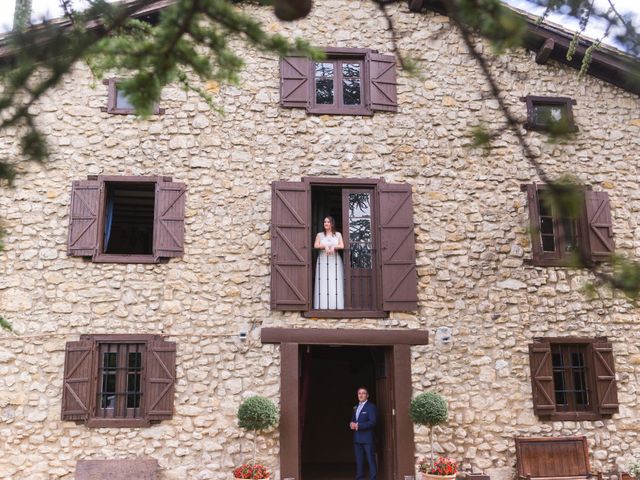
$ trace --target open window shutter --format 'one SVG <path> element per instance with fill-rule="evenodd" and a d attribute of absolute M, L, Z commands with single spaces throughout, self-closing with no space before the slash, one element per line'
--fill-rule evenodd
<path fill-rule="evenodd" d="M 182 256 L 184 252 L 184 226 L 186 191 L 186 185 L 182 183 L 158 181 L 156 185 L 155 202 L 154 245 L 154 255 L 156 258 L 163 257 L 173 257 Z"/>
<path fill-rule="evenodd" d="M 396 69 L 396 60 L 394 56 L 369 53 L 370 92 L 371 109 L 375 110 L 397 112 L 398 107 L 397 94 Z"/>
<path fill-rule="evenodd" d="M 158 421 L 172 418 L 173 412 L 176 371 L 176 343 L 159 340 L 154 340 L 147 343 L 146 352 L 146 380 L 144 394 L 146 398 L 146 417 L 151 421 Z"/>
<path fill-rule="evenodd" d="M 307 108 L 310 96 L 309 91 L 309 64 L 310 60 L 305 57 L 285 57 L 280 59 L 280 102 L 283 107 L 298 108 Z"/>
<path fill-rule="evenodd" d="M 530 226 L 532 246 L 532 258 L 534 265 L 541 261 L 542 253 L 542 248 L 539 235 L 540 227 L 540 218 L 538 200 L 537 186 L 535 183 L 526 185 L 527 193 L 527 201 L 529 213 Z"/>
<path fill-rule="evenodd" d="M 619 406 L 617 394 L 617 388 L 615 376 L 615 370 L 612 343 L 607 342 L 596 342 L 592 345 L 593 357 L 593 367 L 595 371 L 595 386 L 598 412 L 604 415 L 610 415 L 619 411 Z"/>
<path fill-rule="evenodd" d="M 614 252 L 615 248 L 613 237 L 612 221 L 608 194 L 605 192 L 600 192 L 585 190 L 586 213 L 588 230 L 588 235 L 591 257 L 593 261 L 606 259 Z"/>
<path fill-rule="evenodd" d="M 294 310 L 303 311 L 309 309 L 310 295 L 310 250 L 309 193 L 308 184 L 301 182 L 273 182 L 272 187 L 271 260 L 271 309 L 276 310 Z"/>
<path fill-rule="evenodd" d="M 93 363 L 94 341 L 83 341 L 67 342 L 65 352 L 65 358 L 62 403 L 62 420 L 72 421 L 87 420 L 89 412 L 91 397 L 91 383 L 93 375 Z"/>
<path fill-rule="evenodd" d="M 547 342 L 537 342 L 529 345 L 529 353 L 534 411 L 538 416 L 548 416 L 555 413 L 556 409 L 552 369 L 551 345 Z"/>
<path fill-rule="evenodd" d="M 98 220 L 100 197 L 100 182 L 96 180 L 88 180 L 86 181 L 73 181 L 72 186 L 70 212 L 69 231 L 67 249 L 68 256 L 92 256 L 96 253 L 98 240 Z"/>
<path fill-rule="evenodd" d="M 382 287 L 383 309 L 387 311 L 417 311 L 417 275 L 416 271 L 414 227 L 411 184 L 392 184 L 380 183 L 379 188 L 380 236 L 382 279 Z"/>

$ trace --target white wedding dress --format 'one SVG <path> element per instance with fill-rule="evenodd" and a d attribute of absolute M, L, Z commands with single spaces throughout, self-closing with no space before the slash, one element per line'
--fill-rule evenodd
<path fill-rule="evenodd" d="M 323 248 L 319 253 L 316 265 L 314 288 L 314 309 L 344 309 L 344 271 L 342 259 L 337 250 L 332 255 L 328 255 Z M 342 235 L 337 231 L 334 235 L 326 236 L 323 231 L 320 235 L 320 243 L 324 246 L 338 246 Z"/>

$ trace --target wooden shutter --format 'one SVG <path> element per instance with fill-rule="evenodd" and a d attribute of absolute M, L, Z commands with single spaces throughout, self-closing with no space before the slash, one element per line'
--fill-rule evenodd
<path fill-rule="evenodd" d="M 417 311 L 417 277 L 416 270 L 414 228 L 411 184 L 392 184 L 380 183 L 379 188 L 380 235 L 383 309 L 387 311 Z"/>
<path fill-rule="evenodd" d="M 593 360 L 593 366 L 595 375 L 595 385 L 597 405 L 597 409 L 600 414 L 606 415 L 610 415 L 619 411 L 619 405 L 617 395 L 617 388 L 615 376 L 615 370 L 612 343 L 607 342 L 595 342 L 592 344 Z"/>
<path fill-rule="evenodd" d="M 529 345 L 529 354 L 534 412 L 540 416 L 548 416 L 556 412 L 555 395 L 553 380 L 552 366 L 551 345 L 547 342 L 537 342 Z"/>
<path fill-rule="evenodd" d="M 308 108 L 310 98 L 309 87 L 309 64 L 310 60 L 305 57 L 285 57 L 280 59 L 280 102 L 283 107 L 298 108 Z"/>
<path fill-rule="evenodd" d="M 598 192 L 587 190 L 585 193 L 586 213 L 588 233 L 589 250 L 593 261 L 607 259 L 614 252 L 615 248 L 613 237 L 612 223 L 608 193 L 604 192 Z"/>
<path fill-rule="evenodd" d="M 186 191 L 186 185 L 182 183 L 158 181 L 156 185 L 155 198 L 154 239 L 154 255 L 156 258 L 161 257 L 173 257 L 182 256 L 184 252 L 184 226 Z"/>
<path fill-rule="evenodd" d="M 370 92 L 371 109 L 375 110 L 397 112 L 398 107 L 397 94 L 396 69 L 396 60 L 394 56 L 369 53 Z"/>
<path fill-rule="evenodd" d="M 308 184 L 301 182 L 273 182 L 272 189 L 271 256 L 271 308 L 275 310 L 296 310 L 303 311 L 310 309 L 310 251 L 311 239 L 309 215 L 309 189 Z"/>
<path fill-rule="evenodd" d="M 527 197 L 527 201 L 529 213 L 530 227 L 532 247 L 532 259 L 535 266 L 540 263 L 542 259 L 542 247 L 539 234 L 540 228 L 540 219 L 537 186 L 535 183 L 526 185 Z"/>
<path fill-rule="evenodd" d="M 93 362 L 94 342 L 92 341 L 82 340 L 84 341 L 67 342 L 65 352 L 65 358 L 62 403 L 62 420 L 71 421 L 87 420 L 91 406 L 91 383 L 94 376 Z"/>
<path fill-rule="evenodd" d="M 92 256 L 97 252 L 98 236 L 98 219 L 100 203 L 100 182 L 96 180 L 89 180 L 85 181 L 74 181 L 72 185 L 67 253 L 70 256 Z"/>
<path fill-rule="evenodd" d="M 146 417 L 151 421 L 156 421 L 173 418 L 173 411 L 176 371 L 176 343 L 159 340 L 152 340 L 147 343 L 146 350 L 145 388 L 142 394 L 146 397 L 145 406 Z"/>

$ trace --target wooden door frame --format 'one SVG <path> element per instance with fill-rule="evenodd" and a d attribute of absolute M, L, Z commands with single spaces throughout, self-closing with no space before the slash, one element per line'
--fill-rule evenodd
<path fill-rule="evenodd" d="M 412 392 L 411 371 L 411 345 L 426 345 L 428 341 L 428 332 L 419 330 L 307 329 L 283 328 L 263 328 L 261 332 L 261 343 L 279 343 L 281 352 L 280 431 L 280 477 L 301 480 L 301 447 L 299 413 L 299 345 L 321 345 L 374 346 L 391 347 L 392 352 L 394 413 L 394 435 L 397 441 L 392 445 L 394 460 L 394 480 L 403 479 L 405 475 L 415 475 L 414 440 L 413 425 L 409 416 L 409 407 Z"/>

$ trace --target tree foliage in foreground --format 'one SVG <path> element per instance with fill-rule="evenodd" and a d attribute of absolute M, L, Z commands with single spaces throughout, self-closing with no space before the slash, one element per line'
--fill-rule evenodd
<path fill-rule="evenodd" d="M 74 0 L 59 0 L 66 11 L 64 22 L 53 21 L 24 30 L 17 28 L 0 47 L 12 52 L 0 65 L 0 130 L 3 135 L 19 135 L 24 158 L 42 162 L 47 156 L 46 140 L 37 127 L 36 117 L 31 108 L 42 96 L 60 82 L 77 61 L 86 61 L 98 78 L 112 69 L 127 78 L 122 87 L 140 115 L 148 115 L 160 98 L 161 89 L 169 83 L 179 82 L 185 89 L 195 91 L 211 104 L 211 99 L 201 85 L 208 80 L 237 83 L 243 64 L 241 56 L 230 44 L 234 40 L 275 55 L 288 55 L 296 52 L 318 58 L 323 55 L 301 39 L 291 40 L 267 33 L 260 22 L 238 7 L 242 0 L 177 0 L 160 12 L 158 23 L 154 26 L 131 17 L 134 12 L 154 4 L 158 0 L 129 0 L 119 4 L 108 3 L 104 0 L 89 0 L 90 7 L 82 12 L 74 9 Z M 573 202 L 581 186 L 573 180 L 549 178 L 521 132 L 521 123 L 503 101 L 503 95 L 491 69 L 491 56 L 522 45 L 526 28 L 525 20 L 497 0 L 443 0 L 449 16 L 491 88 L 492 95 L 498 101 L 504 120 L 503 128 L 491 132 L 479 127 L 474 133 L 473 145 L 490 150 L 492 140 L 509 130 L 518 139 L 524 158 L 535 168 L 540 180 L 550 185 L 551 197 L 562 218 L 573 218 L 581 214 Z M 604 36 L 613 39 L 631 55 L 640 56 L 640 38 L 631 15 L 621 15 L 615 7 L 615 0 L 608 0 L 608 5 L 601 9 L 591 0 L 530 0 L 546 9 L 541 21 L 551 12 L 560 12 L 577 20 L 579 25 L 567 55 L 575 55 L 575 46 L 589 22 L 597 21 L 606 25 Z M 595 285 L 606 285 L 633 298 L 640 296 L 640 263 L 618 255 L 605 265 L 595 265 L 580 257 L 575 265 L 588 268 L 595 274 Z M 284 21 L 302 18 L 312 10 L 312 0 L 256 0 L 244 2 L 265 5 Z M 394 4 L 406 5 L 406 0 L 370 0 L 379 8 L 387 22 L 386 27 L 401 65 L 408 70 L 416 65 L 403 56 L 398 46 L 398 36 L 389 7 Z M 1 158 L 0 163 L 0 180 L 11 182 L 15 175 L 16 160 Z M 587 69 L 593 51 L 601 45 L 601 37 L 584 53 L 582 74 Z M 478 36 L 488 39 L 494 52 L 486 52 L 479 48 Z M 560 127 L 553 137 L 557 140 L 568 133 Z M 30 5 L 30 0 L 15 0 L 24 5 Z"/>

